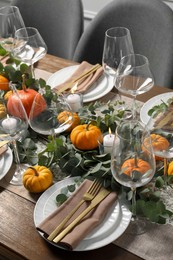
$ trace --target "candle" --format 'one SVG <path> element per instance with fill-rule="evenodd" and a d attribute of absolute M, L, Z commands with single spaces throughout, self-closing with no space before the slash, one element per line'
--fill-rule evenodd
<path fill-rule="evenodd" d="M 2 126 L 5 131 L 5 132 L 10 134 L 15 133 L 17 126 L 17 119 L 8 117 L 9 118 L 5 118 L 2 122 Z"/>
<path fill-rule="evenodd" d="M 115 135 L 111 133 L 111 131 L 109 128 L 109 134 L 105 135 L 103 139 L 104 153 L 111 153 L 113 145 Z"/>
<path fill-rule="evenodd" d="M 80 95 L 75 93 L 72 93 L 68 95 L 66 99 L 67 102 L 71 108 L 73 112 L 78 112 L 79 110 L 82 106 L 82 102 L 81 97 Z"/>

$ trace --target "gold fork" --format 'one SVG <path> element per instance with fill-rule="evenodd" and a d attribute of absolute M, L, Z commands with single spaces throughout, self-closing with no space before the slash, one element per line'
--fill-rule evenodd
<path fill-rule="evenodd" d="M 55 229 L 49 236 L 47 239 L 51 241 L 52 241 L 57 234 L 61 231 L 64 226 L 68 221 L 81 206 L 85 201 L 92 201 L 97 194 L 101 188 L 102 184 L 101 183 L 98 179 L 95 179 L 92 183 L 88 189 L 83 195 L 82 199 L 76 206 L 65 218 Z"/>

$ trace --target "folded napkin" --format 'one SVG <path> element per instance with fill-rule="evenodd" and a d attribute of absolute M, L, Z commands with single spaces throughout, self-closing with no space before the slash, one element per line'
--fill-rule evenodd
<path fill-rule="evenodd" d="M 58 245 L 62 246 L 67 249 L 72 250 L 81 242 L 84 238 L 88 234 L 97 226 L 102 222 L 106 214 L 117 198 L 117 192 L 111 192 L 100 204 L 89 213 L 83 219 L 78 225 L 59 242 Z M 80 186 L 72 195 L 69 199 L 56 210 L 41 223 L 36 227 L 39 231 L 43 232 L 45 237 L 48 237 L 51 233 L 64 218 L 78 203 L 82 198 L 83 195 L 91 184 L 91 180 L 85 180 Z M 75 219 L 89 204 L 89 202 L 85 202 L 69 221 L 65 227 Z"/>
<path fill-rule="evenodd" d="M 83 79 L 78 81 L 77 90 L 74 92 L 79 93 L 83 93 L 89 90 L 90 88 L 103 73 L 103 69 L 104 68 L 100 67 L 99 68 L 88 76 Z M 65 84 L 70 83 L 84 73 L 85 73 L 89 70 L 95 66 L 85 61 L 83 61 L 79 66 L 77 70 L 73 73 L 71 77 L 70 77 L 65 81 L 61 84 L 60 84 L 55 87 L 54 88 L 55 93 L 57 89 L 59 92 L 64 86 Z M 68 89 L 64 92 L 70 91 L 70 89 Z"/>
<path fill-rule="evenodd" d="M 0 155 L 1 155 L 6 151 L 8 147 L 7 143 L 9 142 L 7 141 L 0 141 Z"/>

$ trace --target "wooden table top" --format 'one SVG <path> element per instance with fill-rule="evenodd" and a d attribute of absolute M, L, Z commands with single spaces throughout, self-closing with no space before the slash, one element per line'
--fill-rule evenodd
<path fill-rule="evenodd" d="M 39 234 L 36 230 L 34 225 L 33 216 L 34 207 L 38 197 L 34 195 L 32 201 L 23 196 L 22 191 L 22 187 L 15 187 L 19 190 L 17 193 L 10 189 L 10 185 L 8 183 L 5 188 L 0 186 L 0 234 L 0 259 L 16 259 L 14 260 L 22 259 L 43 260 L 66 259 L 64 260 L 73 259 L 105 259 L 105 257 L 110 260 L 112 259 L 121 260 L 119 259 L 138 260 L 142 258 L 136 256 L 125 250 L 113 244 L 110 244 L 102 248 L 95 250 L 83 252 L 69 252 L 57 248 L 48 244 Z M 47 54 L 42 60 L 38 62 L 37 67 L 39 68 L 53 73 L 60 69 L 74 64 L 74 62 L 55 57 Z M 147 93 L 142 95 L 138 99 L 145 102 L 145 101 L 154 96 L 172 90 L 161 87 L 152 87 L 154 88 Z"/>

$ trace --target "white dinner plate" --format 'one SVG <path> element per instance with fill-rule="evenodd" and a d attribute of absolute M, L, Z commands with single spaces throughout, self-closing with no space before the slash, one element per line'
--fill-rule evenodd
<path fill-rule="evenodd" d="M 83 94 L 83 102 L 89 102 L 94 101 L 104 96 L 110 92 L 112 90 L 113 86 L 113 80 L 110 76 L 109 78 L 107 77 L 103 74 L 92 86 L 88 91 Z M 47 84 L 51 86 L 53 88 L 58 85 L 62 83 L 68 79 L 76 70 L 79 66 L 80 65 L 74 65 L 62 69 L 58 71 L 51 75 L 49 79 L 47 80 Z"/>
<path fill-rule="evenodd" d="M 122 204 L 117 200 L 108 212 L 103 222 L 96 228 L 84 239 L 80 243 L 73 251 L 84 251 L 96 249 L 104 246 L 112 242 L 122 235 L 128 226 L 130 222 L 131 218 L 131 212 Z M 34 221 L 36 227 L 49 215 L 57 208 L 56 202 L 55 201 L 56 197 L 60 192 L 60 190 L 68 185 L 73 184 L 76 177 L 68 178 L 62 181 L 56 183 L 44 192 L 39 199 L 36 204 L 34 211 Z M 44 237 L 42 233 L 38 231 L 43 238 Z M 61 247 L 59 246 L 53 243 L 54 246 Z M 47 240 L 49 243 L 52 243 Z"/>
<path fill-rule="evenodd" d="M 1 157 L 0 158 L 0 180 L 6 175 L 11 167 L 13 160 L 13 155 L 11 150 L 9 146 L 7 150 L 7 151 L 3 153 Z"/>
<path fill-rule="evenodd" d="M 140 117 L 141 121 L 145 124 L 147 124 L 147 122 L 148 122 L 150 118 L 148 114 L 148 111 L 153 108 L 153 107 L 162 103 L 162 101 L 167 102 L 169 98 L 172 98 L 173 96 L 173 92 L 166 92 L 168 93 L 160 94 L 150 99 L 146 102 L 145 102 L 140 111 Z"/>

